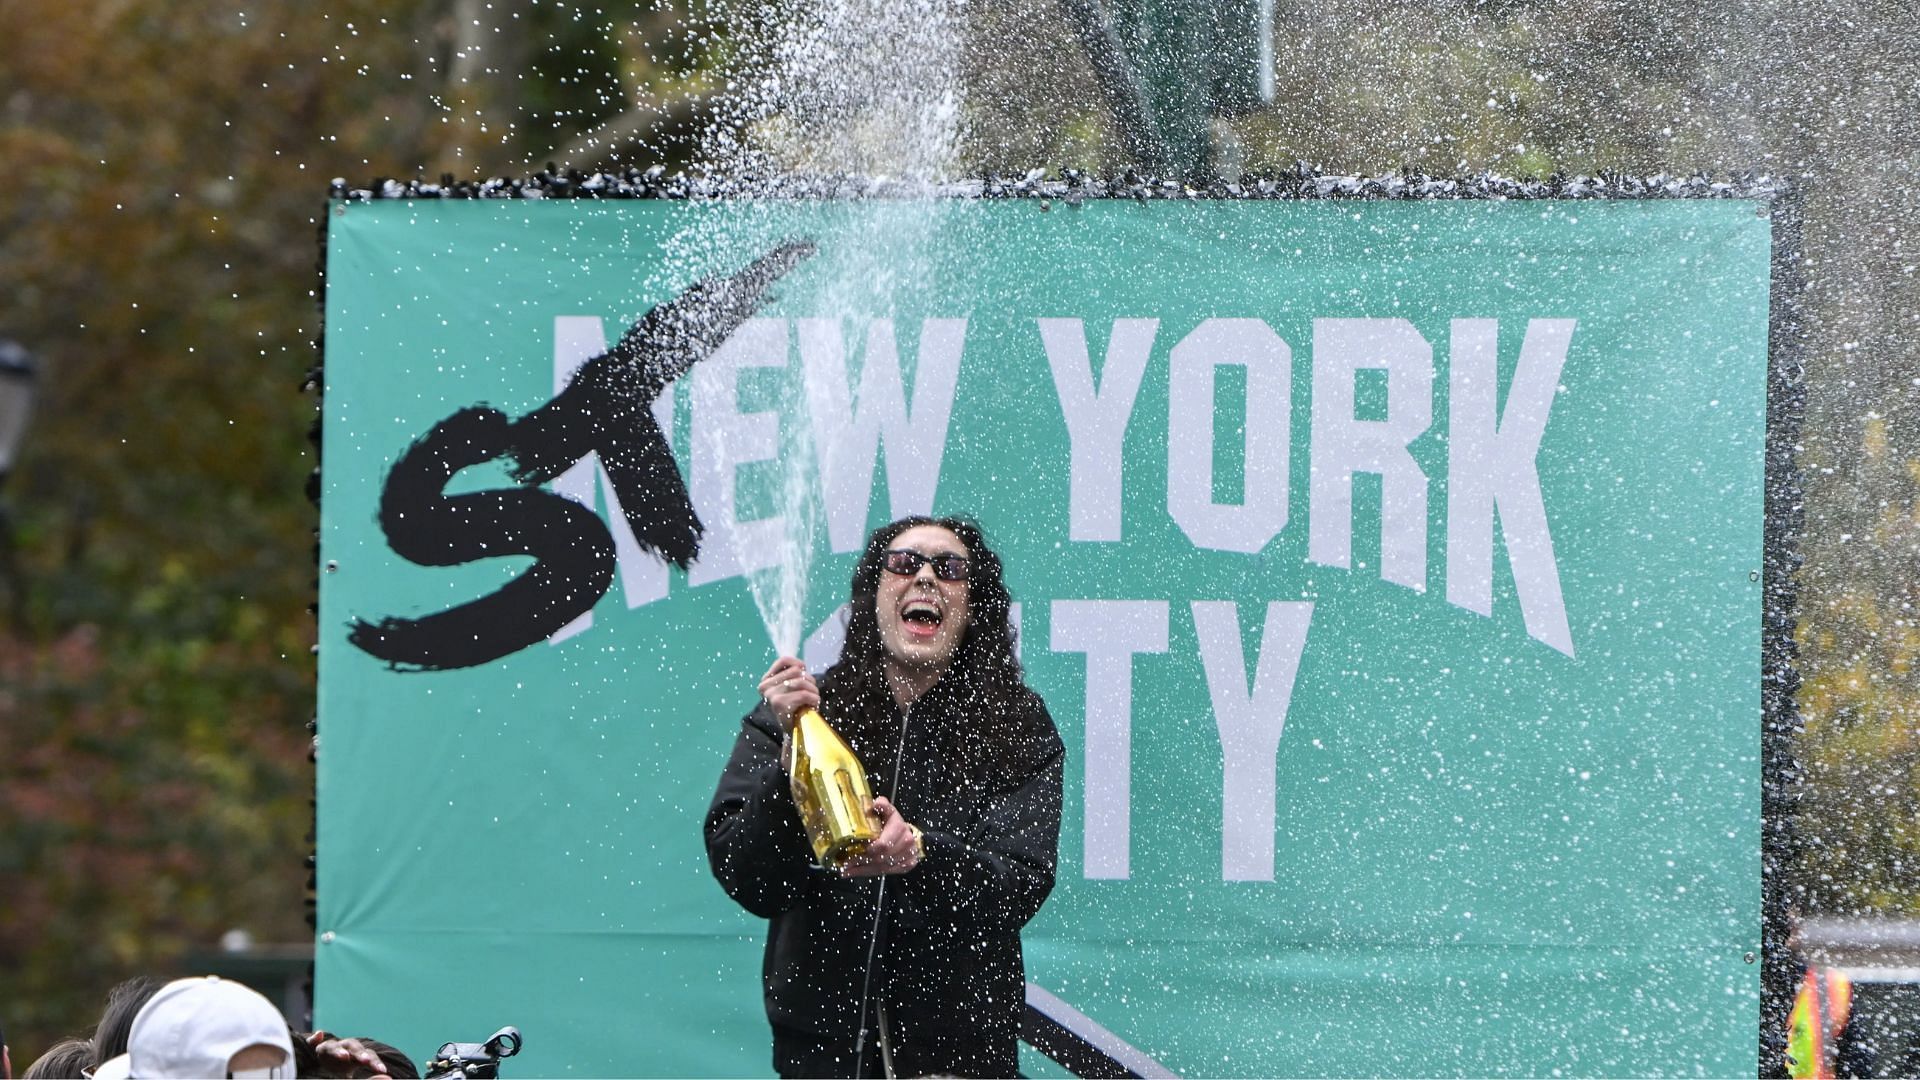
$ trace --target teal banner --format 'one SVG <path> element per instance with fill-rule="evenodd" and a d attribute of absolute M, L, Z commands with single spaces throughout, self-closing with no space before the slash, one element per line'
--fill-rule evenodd
<path fill-rule="evenodd" d="M 869 528 L 911 512 L 972 515 L 1005 559 L 1028 680 L 1046 699 L 1068 749 L 1058 886 L 1025 935 L 1030 1004 L 1142 1075 L 1588 1075 L 1752 1072 L 1759 996 L 1761 583 L 1771 221 L 1757 201 L 954 201 L 336 201 L 327 238 L 320 604 L 316 1025 L 388 1039 L 417 1056 L 515 1024 L 526 1040 L 507 1075 L 754 1075 L 771 1069 L 759 974 L 764 923 L 735 907 L 709 876 L 700 823 L 759 677 L 780 650 L 823 668 L 835 656 L 854 557 Z M 1029 1075 L 1061 1075 L 1061 1065 L 1023 1048 Z"/>

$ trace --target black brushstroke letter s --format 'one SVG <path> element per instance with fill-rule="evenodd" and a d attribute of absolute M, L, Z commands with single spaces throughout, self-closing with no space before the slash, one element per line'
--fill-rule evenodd
<path fill-rule="evenodd" d="M 772 284 L 815 250 L 809 241 L 783 243 L 734 275 L 705 279 L 643 316 L 609 352 L 588 361 L 555 398 L 516 421 L 485 405 L 465 408 L 437 424 L 394 463 L 383 490 L 378 520 L 394 552 L 422 566 L 450 566 L 500 556 L 532 555 L 536 564 L 490 595 L 420 618 L 390 616 L 374 622 L 355 620 L 348 641 L 400 671 L 450 670 L 488 663 L 540 642 L 595 606 L 615 575 L 615 548 L 605 524 L 589 508 L 541 488 L 590 452 L 598 454 L 638 544 L 684 569 L 697 556 L 703 531 L 664 434 L 652 418 L 651 404 L 665 387 L 711 353 L 759 308 Z M 517 487 L 448 496 L 444 487 L 462 469 L 496 459 L 508 459 Z"/>

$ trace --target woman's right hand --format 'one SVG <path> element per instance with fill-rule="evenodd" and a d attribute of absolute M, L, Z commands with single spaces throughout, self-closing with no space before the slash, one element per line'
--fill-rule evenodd
<path fill-rule="evenodd" d="M 780 657 L 773 665 L 759 683 L 760 696 L 767 702 L 783 727 L 789 731 L 794 727 L 796 714 L 804 708 L 818 708 L 820 703 L 819 690 L 814 679 L 801 660 L 791 657 Z"/>

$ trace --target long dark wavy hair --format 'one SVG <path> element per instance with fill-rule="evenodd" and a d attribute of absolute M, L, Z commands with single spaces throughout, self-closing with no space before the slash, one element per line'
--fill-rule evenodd
<path fill-rule="evenodd" d="M 840 659 L 822 676 L 821 689 L 826 715 L 856 742 L 875 746 L 892 738 L 892 699 L 884 676 L 887 654 L 878 629 L 877 600 L 885 553 L 901 533 L 919 526 L 936 526 L 952 532 L 968 548 L 968 594 L 970 621 L 948 669 L 927 696 L 939 695 L 969 713 L 974 721 L 963 731 L 962 755 L 975 762 L 992 760 L 1030 740 L 1036 697 L 1025 685 L 1010 619 L 1011 597 L 1004 581 L 1003 566 L 978 524 L 966 518 L 910 516 L 876 529 L 870 537 L 852 576 L 849 625 Z"/>

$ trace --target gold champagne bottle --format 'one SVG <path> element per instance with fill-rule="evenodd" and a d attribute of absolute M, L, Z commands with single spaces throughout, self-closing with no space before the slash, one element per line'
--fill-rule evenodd
<path fill-rule="evenodd" d="M 848 745 L 838 736 L 815 708 L 804 708 L 797 713 L 789 742 L 788 770 L 793 796 L 818 863 L 835 870 L 849 859 L 863 853 L 878 833 L 870 814 L 872 796 L 865 770 Z"/>

